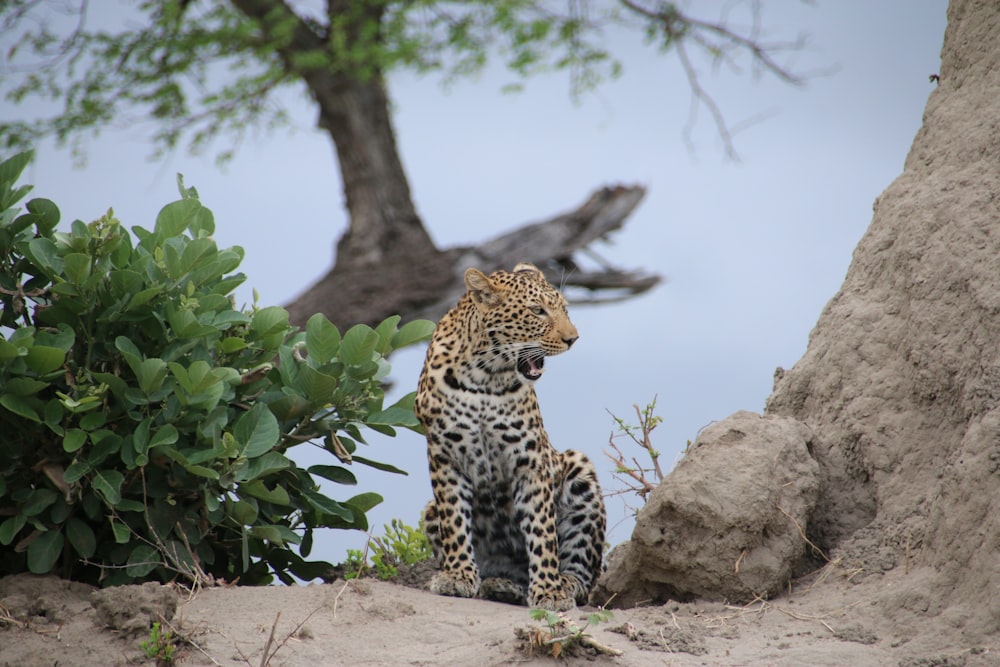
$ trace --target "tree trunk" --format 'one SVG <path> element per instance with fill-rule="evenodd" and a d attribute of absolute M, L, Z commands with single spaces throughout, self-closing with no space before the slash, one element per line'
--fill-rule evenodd
<path fill-rule="evenodd" d="M 438 318 L 463 292 L 462 274 L 471 265 L 488 271 L 529 261 L 551 270 L 570 269 L 562 284 L 586 289 L 600 301 L 607 290 L 613 290 L 612 300 L 648 290 L 659 281 L 659 277 L 602 266 L 598 270 L 583 271 L 572 258 L 573 253 L 617 229 L 642 198 L 644 190 L 638 187 L 602 188 L 576 210 L 543 223 L 531 224 L 474 248 L 437 249 L 415 209 L 395 141 L 384 80 L 375 66 L 336 61 L 330 42 L 335 41 L 313 23 L 299 16 L 282 0 L 230 0 L 235 7 L 258 25 L 268 42 L 279 43 L 278 54 L 288 72 L 303 79 L 320 110 L 317 124 L 329 133 L 337 151 L 350 225 L 339 241 L 332 270 L 287 306 L 293 322 L 302 325 L 313 313 L 321 312 L 341 328 L 359 322 L 374 324 L 391 315 Z M 329 25 L 338 25 L 338 37 L 348 40 L 348 51 L 365 52 L 377 44 L 382 8 L 378 3 L 359 3 L 348 0 L 328 0 Z M 335 62 L 320 67 L 299 65 L 299 54 L 327 53 Z M 289 25 L 294 26 L 290 37 L 279 41 L 274 34 L 286 34 Z"/>
<path fill-rule="evenodd" d="M 525 225 L 474 247 L 458 247 L 422 256 L 411 254 L 397 262 L 371 268 L 351 266 L 347 269 L 339 259 L 334 268 L 287 306 L 293 322 L 303 324 L 313 313 L 322 312 L 339 326 L 361 323 L 375 324 L 392 314 L 401 314 L 405 319 L 426 318 L 436 320 L 455 304 L 465 289 L 463 279 L 465 269 L 473 266 L 487 272 L 502 268 L 509 269 L 523 260 L 541 267 L 551 279 L 563 286 L 573 303 L 603 303 L 631 297 L 649 290 L 661 281 L 658 276 L 639 271 L 622 270 L 606 264 L 587 269 L 575 261 L 574 254 L 619 229 L 644 196 L 644 188 L 637 186 L 614 186 L 598 190 L 576 209 L 539 223 Z"/>
<path fill-rule="evenodd" d="M 331 76 L 330 86 L 313 86 L 313 92 L 320 106 L 319 126 L 328 131 L 335 145 L 343 179 L 345 198 L 351 224 L 337 245 L 337 263 L 342 267 L 375 267 L 410 255 L 433 257 L 438 252 L 415 211 L 408 183 L 399 158 L 389 114 L 386 92 L 381 77 L 363 81 L 345 75 Z"/>

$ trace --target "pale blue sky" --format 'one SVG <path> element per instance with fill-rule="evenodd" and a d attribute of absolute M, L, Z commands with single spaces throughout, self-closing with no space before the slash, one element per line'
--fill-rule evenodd
<path fill-rule="evenodd" d="M 734 137 L 742 162 L 727 162 L 706 109 L 700 111 L 691 153 L 681 138 L 691 99 L 677 62 L 643 46 L 637 35 L 617 32 L 610 36 L 625 66 L 624 76 L 573 105 L 565 76 L 530 79 L 523 94 L 504 95 L 498 89 L 512 78 L 497 68 L 444 90 L 435 79 L 401 74 L 390 79 L 399 144 L 420 215 L 440 246 L 472 243 L 578 205 L 598 185 L 641 182 L 650 189 L 644 202 L 603 255 L 619 265 L 660 272 L 668 281 L 647 296 L 616 305 L 570 310 L 582 337 L 570 353 L 550 361 L 537 387 L 548 432 L 556 447 L 581 449 L 595 460 L 606 492 L 617 488 L 602 454 L 613 426 L 608 410 L 622 417 L 657 394 L 664 423 L 653 436 L 669 468 L 701 428 L 740 409 L 762 410 L 776 366 L 791 367 L 802 354 L 820 311 L 841 285 L 853 249 L 869 224 L 874 199 L 901 171 L 937 71 L 945 23 L 945 0 L 821 0 L 813 4 L 779 0 L 763 2 L 764 25 L 776 39 L 808 34 L 810 45 L 790 62 L 800 71 L 838 69 L 799 88 L 700 66 L 704 80 L 731 124 L 768 114 Z M 288 96 L 299 131 L 246 140 L 233 163 L 220 172 L 211 158 L 176 154 L 158 163 L 148 162 L 150 127 L 138 126 L 105 131 L 91 143 L 87 168 L 75 170 L 67 153 L 44 144 L 24 180 L 60 206 L 65 219 L 93 220 L 111 206 L 126 225 L 151 226 L 159 207 L 176 198 L 175 173 L 181 172 L 216 215 L 219 245 L 241 245 L 247 250 L 245 302 L 256 287 L 264 305 L 285 303 L 329 268 L 332 249 L 346 221 L 330 139 L 312 128 L 316 112 L 307 102 Z M 361 485 L 387 497 L 370 515 L 376 529 L 395 516 L 413 524 L 430 494 L 422 438 L 408 432 L 395 440 L 374 440 L 370 455 L 410 470 L 409 478 L 358 469 Z M 362 535 L 326 530 L 312 555 L 336 562 L 365 541 Z M 392 358 L 397 392 L 414 389 L 423 355 L 420 349 Z M 609 541 L 614 545 L 629 537 L 628 512 L 619 499 L 609 499 Z M 357 491 L 331 485 L 330 496 L 346 498 Z"/>

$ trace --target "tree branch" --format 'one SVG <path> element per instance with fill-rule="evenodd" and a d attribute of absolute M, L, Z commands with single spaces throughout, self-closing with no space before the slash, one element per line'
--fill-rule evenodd
<path fill-rule="evenodd" d="M 454 262 L 454 280 L 442 297 L 423 311 L 419 316 L 437 319 L 466 291 L 461 278 L 466 268 L 475 267 L 487 273 L 500 269 L 509 269 L 521 261 L 533 263 L 547 272 L 548 278 L 563 288 L 585 290 L 586 296 L 576 298 L 569 294 L 571 302 L 579 304 L 597 304 L 618 301 L 647 291 L 662 281 L 660 276 L 636 270 L 625 270 L 614 267 L 592 251 L 591 246 L 598 241 L 607 241 L 610 234 L 620 229 L 645 195 L 645 187 L 616 185 L 604 187 L 596 191 L 578 208 L 544 221 L 524 225 L 475 247 L 454 249 L 459 254 Z M 596 269 L 584 269 L 575 257 L 582 253 L 600 266 Z"/>
<path fill-rule="evenodd" d="M 703 49 L 714 61 L 722 61 L 737 69 L 733 51 L 749 54 L 752 64 L 788 84 L 801 86 L 803 78 L 777 62 L 773 55 L 778 52 L 802 50 L 803 39 L 792 42 L 762 42 L 759 38 L 759 2 L 752 2 L 752 24 L 745 35 L 727 26 L 724 18 L 717 22 L 706 21 L 682 13 L 673 2 L 650 9 L 636 0 L 619 0 L 623 6 L 657 28 L 661 35 L 661 48 L 675 48 L 692 96 L 690 113 L 684 129 L 685 143 L 693 150 L 691 135 L 697 116 L 698 107 L 703 104 L 709 111 L 722 141 L 727 157 L 735 161 L 739 159 L 732 138 L 733 131 L 727 123 L 721 109 L 701 83 L 687 48 L 688 41 Z"/>
<path fill-rule="evenodd" d="M 659 275 L 615 268 L 594 253 L 591 246 L 621 228 L 645 194 L 645 188 L 638 186 L 614 186 L 598 189 L 578 208 L 545 221 L 527 224 L 477 246 L 452 248 L 431 256 L 412 253 L 405 261 L 389 262 L 373 267 L 338 263 L 331 271 L 287 306 L 293 323 L 301 325 L 315 312 L 322 312 L 336 324 L 346 326 L 359 322 L 376 323 L 393 314 L 405 314 L 406 318 L 439 319 L 465 292 L 463 277 L 466 268 L 475 267 L 487 272 L 502 268 L 509 269 L 523 261 L 535 263 L 561 288 L 582 290 L 587 296 L 578 300 L 570 291 L 567 295 L 572 303 L 595 304 L 613 302 L 645 292 L 662 281 Z M 589 264 L 598 264 L 596 269 L 582 269 L 576 258 L 586 254 Z"/>

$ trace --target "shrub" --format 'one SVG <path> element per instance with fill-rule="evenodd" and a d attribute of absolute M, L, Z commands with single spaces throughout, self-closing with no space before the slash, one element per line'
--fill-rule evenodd
<path fill-rule="evenodd" d="M 384 535 L 380 537 L 372 537 L 364 549 L 347 549 L 347 557 L 338 569 L 342 571 L 344 579 L 355 579 L 373 574 L 380 579 L 389 580 L 399 576 L 398 565 L 409 566 L 431 559 L 434 555 L 421 518 L 420 524 L 416 527 L 411 526 L 398 519 L 392 519 L 390 524 L 384 524 Z M 370 552 L 371 564 L 367 561 Z"/>
<path fill-rule="evenodd" d="M 345 464 L 357 463 L 396 473 L 403 471 L 360 455 L 363 426 L 392 436 L 395 427 L 417 428 L 410 395 L 385 408 L 382 381 L 389 371 L 387 353 L 429 337 L 433 324 L 420 320 L 400 327 L 396 316 L 373 328 L 359 324 L 342 334 L 323 315 L 312 316 L 302 332 L 290 326 L 287 312 L 280 307 L 235 308 L 231 292 L 246 278 L 235 272 L 243 257 L 242 248 L 218 249 L 213 239 L 214 215 L 180 181 L 181 199 L 162 208 L 151 231 L 135 226 L 132 237 L 110 213 L 93 223 L 73 222 L 68 231 L 56 231 L 60 211 L 50 200 L 33 199 L 22 214 L 15 206 L 31 188 L 14 186 L 31 155 L 19 154 L 0 165 L 0 546 L 0 575 L 26 570 L 112 584 L 181 576 L 197 582 L 214 577 L 250 583 L 314 578 L 331 565 L 308 560 L 315 528 L 367 529 L 366 512 L 382 499 L 370 491 L 337 501 L 320 492 L 316 476 L 347 486 L 357 481 Z M 300 468 L 289 456 L 289 450 L 305 443 L 328 450 L 334 464 Z"/>
<path fill-rule="evenodd" d="M 611 415 L 618 429 L 609 436 L 609 446 L 612 451 L 604 450 L 605 456 L 615 464 L 612 475 L 622 487 L 606 495 L 612 496 L 635 493 L 645 502 L 649 494 L 663 481 L 664 477 L 659 461 L 660 453 L 653 445 L 650 437 L 653 430 L 662 423 L 663 418 L 655 414 L 657 396 L 641 410 L 637 404 L 632 405 L 639 421 L 637 426 L 628 424 L 624 419 Z M 634 455 L 627 458 L 621 448 L 615 443 L 615 438 L 626 437 L 647 454 L 652 467 L 644 467 Z M 639 511 L 633 508 L 633 512 Z"/>

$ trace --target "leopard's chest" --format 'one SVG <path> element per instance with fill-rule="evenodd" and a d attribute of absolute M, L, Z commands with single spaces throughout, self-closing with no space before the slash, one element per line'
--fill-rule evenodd
<path fill-rule="evenodd" d="M 434 439 L 441 451 L 464 476 L 472 482 L 474 487 L 505 485 L 524 476 L 530 471 L 537 471 L 545 465 L 548 445 L 537 408 L 537 400 L 531 387 L 524 387 L 525 393 L 501 394 L 467 392 L 455 396 L 448 402 L 441 419 L 435 421 L 432 427 Z"/>

